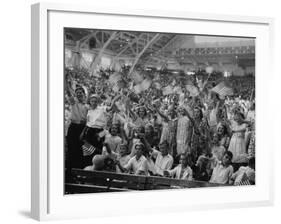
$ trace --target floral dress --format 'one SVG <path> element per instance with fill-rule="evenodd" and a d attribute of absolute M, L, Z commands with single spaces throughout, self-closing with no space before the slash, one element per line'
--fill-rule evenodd
<path fill-rule="evenodd" d="M 190 120 L 185 116 L 178 118 L 177 131 L 176 135 L 177 151 L 177 155 L 181 155 L 179 154 L 184 153 L 188 151 L 189 151 L 188 142 L 188 131 L 190 124 Z"/>
<path fill-rule="evenodd" d="M 236 131 L 239 130 L 243 130 L 245 131 L 235 132 L 234 132 L 231 138 L 228 150 L 232 152 L 233 153 L 233 157 L 232 162 L 236 163 L 240 163 L 245 162 L 247 158 L 246 149 L 245 137 L 246 125 L 245 123 L 239 124 L 235 122 L 233 122 L 232 126 L 232 130 Z"/>
<path fill-rule="evenodd" d="M 161 136 L 160 143 L 167 141 L 169 146 L 169 154 L 171 155 L 175 155 L 176 138 L 177 128 L 177 118 L 173 119 L 163 123 L 163 127 Z"/>
<path fill-rule="evenodd" d="M 195 160 L 196 161 L 198 157 L 204 153 L 206 153 L 206 149 L 210 148 L 207 146 L 210 133 L 208 124 L 206 120 L 202 119 L 201 121 L 197 122 L 195 120 L 195 124 L 198 128 L 198 131 L 196 131 L 196 128 L 192 124 L 190 125 L 191 143 L 191 152 Z"/>

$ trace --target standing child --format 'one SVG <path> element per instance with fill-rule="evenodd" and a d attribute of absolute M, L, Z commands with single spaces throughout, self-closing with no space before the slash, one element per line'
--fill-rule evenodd
<path fill-rule="evenodd" d="M 248 124 L 244 123 L 244 117 L 243 113 L 237 110 L 234 114 L 234 121 L 232 122 L 231 129 L 233 134 L 232 135 L 229 146 L 228 150 L 232 152 L 233 156 L 233 161 L 234 163 L 238 163 L 245 162 L 246 158 L 247 159 L 246 149 L 245 136 L 245 132 Z"/>
<path fill-rule="evenodd" d="M 69 88 L 68 93 L 68 98 L 70 105 L 70 122 L 66 138 L 68 150 L 67 154 L 66 167 L 69 168 L 82 168 L 84 167 L 83 160 L 83 154 L 81 146 L 82 147 L 83 143 L 80 139 L 80 136 L 82 132 L 85 127 L 88 108 L 86 104 L 85 105 L 85 100 L 86 96 L 85 91 L 82 87 L 78 87 L 75 91 L 75 96 L 73 96 Z"/>

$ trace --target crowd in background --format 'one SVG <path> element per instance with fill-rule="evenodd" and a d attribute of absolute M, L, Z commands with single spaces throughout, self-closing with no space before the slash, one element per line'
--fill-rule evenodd
<path fill-rule="evenodd" d="M 255 184 L 255 80 L 253 76 L 235 77 L 224 77 L 222 73 L 214 72 L 208 74 L 202 70 L 195 71 L 190 75 L 176 71 L 150 69 L 132 72 L 129 67 L 124 66 L 121 71 L 103 70 L 91 75 L 87 70 L 79 68 L 65 68 L 65 134 L 66 169 L 77 168 L 88 170 L 99 170 L 137 175 L 145 175 L 169 177 L 180 179 L 206 181 L 213 183 L 238 185 L 245 184 Z M 227 88 L 231 89 L 233 93 L 222 91 Z M 219 92 L 216 86 L 220 86 Z"/>

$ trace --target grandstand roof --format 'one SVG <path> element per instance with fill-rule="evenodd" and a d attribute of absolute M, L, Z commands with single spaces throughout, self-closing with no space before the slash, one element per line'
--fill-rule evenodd
<path fill-rule="evenodd" d="M 91 29 L 65 28 L 65 40 L 66 46 L 77 50 L 77 46 L 81 50 L 97 52 L 102 52 L 117 58 L 138 58 L 138 64 L 150 64 L 150 65 L 169 62 L 181 65 L 188 64 L 205 64 L 224 63 L 229 64 L 238 62 L 244 66 L 249 65 L 254 65 L 255 55 L 255 40 L 250 38 L 226 37 L 221 37 L 193 35 L 165 33 L 155 33 L 128 31 L 95 30 Z"/>

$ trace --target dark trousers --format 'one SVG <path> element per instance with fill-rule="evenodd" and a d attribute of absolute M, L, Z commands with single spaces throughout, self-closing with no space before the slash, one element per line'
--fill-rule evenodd
<path fill-rule="evenodd" d="M 84 140 L 85 140 L 90 144 L 96 148 L 95 152 L 92 155 L 88 156 L 84 156 L 83 160 L 84 162 L 84 167 L 92 165 L 92 159 L 95 155 L 100 154 L 102 153 L 102 149 L 105 138 L 105 137 L 100 138 L 98 135 L 104 129 L 93 128 L 87 127 L 86 131 L 85 132 Z"/>
<path fill-rule="evenodd" d="M 66 139 L 67 143 L 67 150 L 66 163 L 66 167 L 67 169 L 76 168 L 84 168 L 83 160 L 83 156 L 82 147 L 83 143 L 80 139 L 80 135 L 82 132 L 85 126 L 84 124 L 77 124 L 71 123 L 69 127 L 68 132 Z"/>

